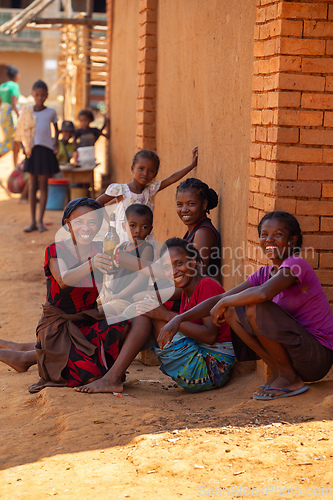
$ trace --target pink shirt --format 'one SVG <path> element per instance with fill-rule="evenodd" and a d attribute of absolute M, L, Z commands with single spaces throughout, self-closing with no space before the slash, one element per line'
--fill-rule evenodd
<path fill-rule="evenodd" d="M 298 278 L 299 282 L 294 285 L 289 287 L 274 297 L 272 300 L 288 312 L 323 345 L 333 350 L 333 317 L 328 300 L 316 274 L 312 267 L 307 261 L 300 257 L 296 256 L 291 256 L 284 260 L 279 269 L 286 267 L 291 269 L 292 273 Z M 251 286 L 260 286 L 270 278 L 273 267 L 271 264 L 263 267 L 248 277 L 248 280 Z"/>

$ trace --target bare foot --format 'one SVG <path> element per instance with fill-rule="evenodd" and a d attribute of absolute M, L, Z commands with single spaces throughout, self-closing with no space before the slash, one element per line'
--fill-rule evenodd
<path fill-rule="evenodd" d="M 36 224 L 33 223 L 31 224 L 23 230 L 24 232 L 29 233 L 37 230 L 37 228 Z"/>
<path fill-rule="evenodd" d="M 41 233 L 47 231 L 47 230 L 46 226 L 42 223 L 38 223 L 38 231 Z"/>
<path fill-rule="evenodd" d="M 33 351 L 35 347 L 36 342 L 24 343 L 19 343 L 8 341 L 1 339 L 0 340 L 0 348 L 3 349 L 17 351 Z"/>
<path fill-rule="evenodd" d="M 26 371 L 33 365 L 37 363 L 37 358 L 36 351 L 29 351 L 25 352 L 0 349 L 0 360 L 12 368 L 21 373 Z"/>
<path fill-rule="evenodd" d="M 284 376 L 280 376 L 274 380 L 274 386 L 273 384 L 264 391 L 264 395 L 274 397 L 282 395 L 285 391 L 278 389 L 281 388 L 286 389 L 290 391 L 295 391 L 302 388 L 305 384 L 301 378 L 297 376 L 292 380 Z"/>
<path fill-rule="evenodd" d="M 114 393 L 112 392 L 121 393 L 123 390 L 123 385 L 120 379 L 114 380 L 110 378 L 112 377 L 107 377 L 107 373 L 105 376 L 89 384 L 83 385 L 84 386 L 74 388 L 74 390 L 78 392 L 91 393 Z"/>

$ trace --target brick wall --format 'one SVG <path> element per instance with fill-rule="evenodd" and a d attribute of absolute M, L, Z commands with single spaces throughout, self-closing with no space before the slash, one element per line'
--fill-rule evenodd
<path fill-rule="evenodd" d="M 140 7 L 139 32 L 139 40 L 138 79 L 137 109 L 136 118 L 137 122 L 136 145 L 137 149 L 149 149 L 156 150 L 156 82 L 157 48 L 157 12 L 158 0 L 140 0 Z"/>
<path fill-rule="evenodd" d="M 315 269 L 329 299 L 333 303 L 333 154 L 333 4 L 327 1 L 308 1 L 298 2 L 266 0 L 257 0 L 254 54 L 252 117 L 252 143 L 250 172 L 248 227 L 248 269 L 263 263 L 262 256 L 257 247 L 258 241 L 256 226 L 265 212 L 273 210 L 284 210 L 296 215 L 300 223 L 304 237 L 304 247 L 313 247 L 313 252 L 307 251 L 306 257 Z"/>

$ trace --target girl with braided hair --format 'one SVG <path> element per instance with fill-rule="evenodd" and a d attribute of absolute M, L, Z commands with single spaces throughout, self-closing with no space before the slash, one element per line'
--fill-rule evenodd
<path fill-rule="evenodd" d="M 218 278 L 220 273 L 221 255 L 221 238 L 218 231 L 207 216 L 211 209 L 215 208 L 218 204 L 218 196 L 216 192 L 205 183 L 198 179 L 194 178 L 188 178 L 177 187 L 176 195 L 177 213 L 179 217 L 187 227 L 187 231 L 183 238 L 194 245 L 199 251 L 203 264 L 203 273 L 214 278 Z"/>

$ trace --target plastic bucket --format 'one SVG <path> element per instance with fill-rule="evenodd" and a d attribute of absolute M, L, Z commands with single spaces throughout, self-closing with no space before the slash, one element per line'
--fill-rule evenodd
<path fill-rule="evenodd" d="M 91 166 L 95 165 L 96 161 L 95 156 L 95 147 L 93 146 L 88 146 L 84 147 L 81 147 L 77 149 L 77 153 L 78 157 L 77 156 L 77 161 L 80 166 Z"/>
<path fill-rule="evenodd" d="M 68 189 L 68 180 L 52 178 L 48 180 L 48 197 L 46 206 L 46 210 L 63 210 L 67 199 Z"/>

